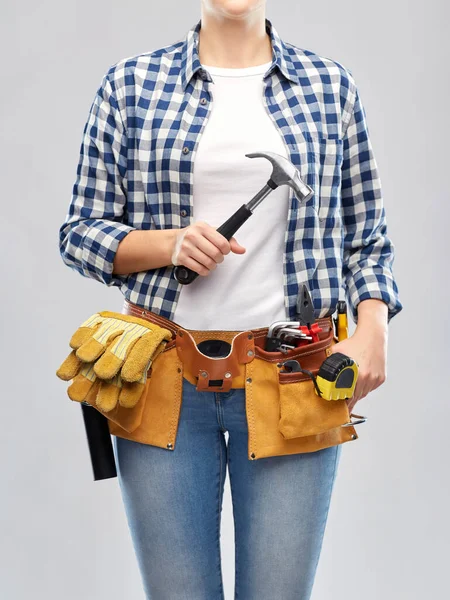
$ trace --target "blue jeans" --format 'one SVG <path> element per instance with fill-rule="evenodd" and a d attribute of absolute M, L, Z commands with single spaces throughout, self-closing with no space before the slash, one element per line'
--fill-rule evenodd
<path fill-rule="evenodd" d="M 306 600 L 310 598 L 326 525 L 332 491 L 342 447 L 337 445 L 314 452 L 249 460 L 247 453 L 247 429 L 244 389 L 232 389 L 228 392 L 198 392 L 194 386 L 183 377 L 183 398 L 176 444 L 173 451 L 113 436 L 118 478 L 131 535 L 146 595 L 149 600 L 224 600 L 220 550 L 220 522 L 224 483 L 228 464 L 235 531 L 235 598 L 242 600 Z M 223 434 L 228 430 L 228 445 Z"/>

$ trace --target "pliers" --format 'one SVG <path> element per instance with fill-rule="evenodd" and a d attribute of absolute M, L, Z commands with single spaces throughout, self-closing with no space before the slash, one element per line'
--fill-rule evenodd
<path fill-rule="evenodd" d="M 312 342 L 318 342 L 319 338 L 318 333 L 323 330 L 315 321 L 315 315 L 314 308 L 310 294 L 305 284 L 302 283 L 299 296 L 297 303 L 297 311 L 296 318 L 300 323 L 299 329 L 307 335 L 312 337 Z"/>

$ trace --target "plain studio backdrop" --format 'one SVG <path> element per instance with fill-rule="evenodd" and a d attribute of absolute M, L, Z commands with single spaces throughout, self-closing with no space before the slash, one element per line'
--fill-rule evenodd
<path fill-rule="evenodd" d="M 69 337 L 82 321 L 97 310 L 122 310 L 121 291 L 82 277 L 64 265 L 58 251 L 58 230 L 65 217 L 75 177 L 82 132 L 93 97 L 107 68 L 119 59 L 158 48 L 180 39 L 200 17 L 200 2 L 80 1 L 70 3 L 47 0 L 40 2 L 2 3 L 2 209 L 1 214 L 2 308 L 2 406 L 0 524 L 0 598 L 7 600 L 111 600 L 144 599 L 117 479 L 93 482 L 80 405 L 69 400 L 65 384 L 54 375 L 69 350 Z M 396 248 L 394 271 L 404 309 L 390 322 L 387 382 L 356 405 L 355 412 L 369 416 L 367 422 L 358 426 L 359 440 L 344 445 L 313 593 L 313 600 L 416 600 L 443 596 L 448 586 L 450 471 L 448 466 L 450 407 L 448 396 L 449 350 L 448 229 L 449 225 L 448 102 L 448 15 L 445 1 L 413 2 L 404 0 L 295 2 L 269 0 L 266 13 L 284 40 L 340 62 L 352 71 L 366 109 L 371 138 L 381 175 L 389 231 Z M 229 479 L 227 475 L 222 520 L 222 559 L 226 598 L 232 598 L 234 581 L 234 537 Z"/>

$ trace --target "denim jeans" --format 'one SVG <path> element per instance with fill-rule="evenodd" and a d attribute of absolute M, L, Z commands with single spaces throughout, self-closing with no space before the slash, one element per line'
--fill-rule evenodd
<path fill-rule="evenodd" d="M 183 377 L 183 397 L 176 445 L 173 451 L 113 436 L 118 478 L 130 531 L 146 596 L 150 600 L 224 600 L 220 547 L 220 523 L 223 491 L 227 467 L 229 472 L 235 532 L 235 600 L 306 600 L 310 598 L 327 520 L 331 496 L 342 446 L 337 445 L 314 452 L 249 460 L 247 452 L 247 427 L 244 389 L 232 389 L 228 392 L 200 392 Z M 223 434 L 228 431 L 228 444 Z"/>

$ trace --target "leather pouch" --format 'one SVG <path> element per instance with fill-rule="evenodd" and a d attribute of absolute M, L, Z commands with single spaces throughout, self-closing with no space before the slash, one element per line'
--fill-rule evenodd
<path fill-rule="evenodd" d="M 330 328 L 327 336 L 318 342 L 291 350 L 286 353 L 265 351 L 263 347 L 264 338 L 255 338 L 255 358 L 245 365 L 245 377 L 246 411 L 248 426 L 248 457 L 252 460 L 267 457 L 317 451 L 321 449 L 358 439 L 355 427 L 351 424 L 346 401 L 329 401 L 322 399 L 315 394 L 312 381 L 297 381 L 299 374 L 283 374 L 283 384 L 280 380 L 281 363 L 290 359 L 297 359 L 304 368 L 316 373 L 320 366 L 330 353 L 329 347 L 337 342 Z M 299 404 L 301 397 L 304 404 Z M 285 436 L 280 429 L 285 430 Z M 347 426 L 341 427 L 344 422 Z"/>
<path fill-rule="evenodd" d="M 116 407 L 109 411 L 105 411 L 97 405 L 96 398 L 100 382 L 99 380 L 95 382 L 84 401 L 88 403 L 106 417 L 111 422 L 116 424 L 122 428 L 123 430 L 131 433 L 140 425 L 150 380 L 148 378 L 144 390 L 137 404 L 132 408 L 126 408 L 117 403 Z"/>
<path fill-rule="evenodd" d="M 342 425 L 350 421 L 350 416 L 346 399 L 328 400 L 317 395 L 313 381 L 308 375 L 300 372 L 284 372 L 280 370 L 278 374 L 279 386 L 280 418 L 278 426 L 280 431 L 284 438 L 288 439 L 319 434 Z M 319 369 L 314 367 L 311 372 L 315 377 Z"/>
<path fill-rule="evenodd" d="M 118 419 L 109 417 L 109 429 L 111 434 L 142 443 L 152 445 L 171 450 L 175 448 L 182 401 L 183 370 L 182 364 L 176 352 L 175 339 L 167 344 L 166 348 L 155 360 L 150 370 L 144 391 L 138 405 L 131 410 L 134 414 L 118 415 Z M 125 419 L 133 419 L 133 429 L 129 428 L 130 423 Z"/>

